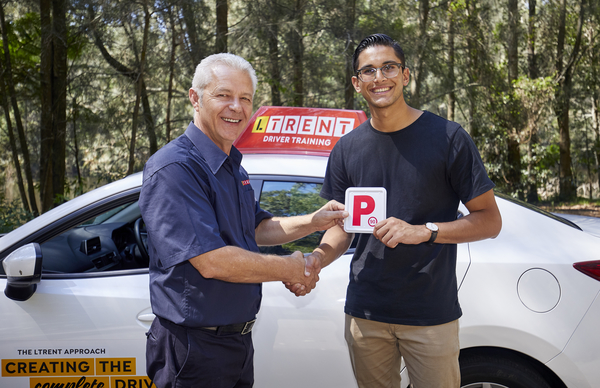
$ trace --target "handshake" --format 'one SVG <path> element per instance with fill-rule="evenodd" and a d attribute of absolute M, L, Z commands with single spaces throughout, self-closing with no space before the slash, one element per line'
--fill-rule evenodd
<path fill-rule="evenodd" d="M 297 251 L 288 257 L 293 263 L 293 270 L 288 273 L 289 279 L 284 280 L 284 286 L 297 296 L 302 296 L 308 294 L 315 288 L 319 278 L 319 274 L 323 266 L 326 266 L 324 253 L 318 249 L 305 256 L 302 252 Z M 345 236 L 344 241 L 348 235 L 344 232 L 343 227 L 344 218 L 348 217 L 349 213 L 345 209 L 344 205 L 334 200 L 331 200 L 319 210 L 311 214 L 297 217 L 305 220 L 304 224 L 306 227 L 304 236 L 314 231 L 323 230 L 327 230 L 326 235 L 332 231 L 337 231 L 337 234 Z M 339 250 L 340 254 L 346 250 L 352 237 L 344 249 Z"/>
<path fill-rule="evenodd" d="M 289 258 L 297 263 L 297 270 L 294 270 L 294 274 L 291 281 L 283 282 L 286 288 L 297 296 L 303 296 L 311 292 L 316 286 L 316 284 L 319 280 L 319 274 L 322 267 L 321 265 L 321 261 L 314 252 L 309 254 L 305 255 L 298 251 L 295 251 Z"/>

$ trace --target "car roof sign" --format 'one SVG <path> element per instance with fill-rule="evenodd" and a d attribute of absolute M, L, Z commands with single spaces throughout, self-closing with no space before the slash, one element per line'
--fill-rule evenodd
<path fill-rule="evenodd" d="M 240 137 L 233 143 L 243 154 L 254 153 L 271 153 L 323 155 L 327 156 L 340 138 L 368 119 L 366 115 L 362 110 L 293 107 L 262 106 L 251 118 L 248 125 Z"/>

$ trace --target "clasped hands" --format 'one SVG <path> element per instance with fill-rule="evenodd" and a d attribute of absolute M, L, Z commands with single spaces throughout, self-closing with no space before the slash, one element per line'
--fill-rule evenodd
<path fill-rule="evenodd" d="M 303 270 L 303 274 L 304 278 L 298 281 L 284 282 L 286 288 L 297 296 L 302 296 L 308 294 L 311 290 L 315 288 L 319 278 L 319 273 L 321 269 L 321 261 L 314 252 L 305 256 L 301 252 L 297 251 L 290 256 L 297 260 L 301 257 L 304 263 Z M 311 220 L 310 224 L 315 231 L 320 231 L 329 229 L 335 226 L 343 227 L 344 218 L 348 217 L 349 213 L 345 209 L 344 205 L 334 200 L 331 200 L 317 211 L 311 214 Z"/>
<path fill-rule="evenodd" d="M 299 276 L 295 276 L 295 281 L 284 282 L 285 287 L 297 296 L 303 296 L 311 292 L 316 286 L 316 284 L 319 280 L 319 275 L 321 268 L 321 262 L 314 253 L 309 254 L 305 256 L 305 255 L 298 251 L 295 251 L 289 258 L 300 261 L 301 269 Z"/>

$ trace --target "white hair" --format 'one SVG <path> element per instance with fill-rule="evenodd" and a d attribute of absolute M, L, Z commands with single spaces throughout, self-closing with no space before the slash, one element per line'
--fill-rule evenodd
<path fill-rule="evenodd" d="M 192 83 L 192 88 L 197 94 L 201 103 L 204 90 L 212 80 L 214 76 L 212 69 L 217 65 L 224 65 L 237 70 L 246 71 L 251 79 L 254 95 L 257 85 L 257 77 L 255 71 L 250 63 L 242 57 L 229 53 L 219 53 L 208 56 L 201 61 L 196 68 Z"/>

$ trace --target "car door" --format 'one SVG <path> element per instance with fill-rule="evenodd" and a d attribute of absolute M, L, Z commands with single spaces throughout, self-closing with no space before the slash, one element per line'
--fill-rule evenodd
<path fill-rule="evenodd" d="M 344 307 L 352 249 L 321 272 L 319 284 L 310 294 L 297 298 L 279 282 L 263 283 L 263 300 L 253 334 L 255 349 L 255 375 L 257 387 L 279 387 L 298 388 L 307 386 L 341 388 L 356 387 L 344 337 Z M 302 177 L 262 176 L 251 176 L 251 182 L 262 208 L 271 212 L 276 216 L 291 216 L 310 213 L 324 205 L 327 201 L 319 197 L 322 179 Z M 297 250 L 309 254 L 319 243 L 322 232 L 310 235 L 303 239 L 280 246 L 260 248 L 265 252 L 276 254 L 289 254 Z"/>
<path fill-rule="evenodd" d="M 134 221 L 140 216 L 137 201 L 139 189 L 99 201 L 42 228 L 20 243 L 37 243 L 41 246 L 43 270 L 41 280 L 29 300 L 15 301 L 2 294 L 0 299 L 0 356 L 2 363 L 0 386 L 14 388 L 63 386 L 146 387 L 152 386 L 145 374 L 145 334 L 153 318 L 150 310 L 147 263 L 136 248 L 136 241 L 133 232 Z M 6 288 L 8 278 L 0 278 L 0 287 Z"/>

